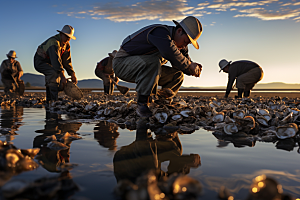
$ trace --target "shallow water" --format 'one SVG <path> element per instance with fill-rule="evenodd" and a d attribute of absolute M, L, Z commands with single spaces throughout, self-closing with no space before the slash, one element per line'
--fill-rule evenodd
<path fill-rule="evenodd" d="M 45 137 L 56 133 L 77 132 L 83 139 L 70 142 L 70 149 L 57 152 L 42 147 L 39 158 L 43 163 L 37 169 L 16 175 L 7 179 L 18 179 L 33 180 L 46 176 L 59 175 L 60 169 L 56 166 L 61 162 L 71 163 L 79 165 L 70 170 L 70 174 L 76 184 L 80 187 L 80 191 L 75 192 L 72 197 L 84 197 L 88 199 L 114 199 L 113 190 L 117 183 L 117 179 L 132 178 L 146 167 L 150 167 L 154 157 L 147 152 L 147 145 L 156 144 L 158 153 L 158 163 L 161 170 L 170 174 L 177 172 L 183 172 L 201 182 L 203 189 L 203 193 L 200 199 L 217 199 L 219 189 L 222 185 L 229 189 L 236 199 L 246 199 L 253 178 L 262 174 L 272 177 L 282 185 L 284 193 L 289 194 L 296 198 L 300 198 L 300 176 L 298 147 L 290 150 L 277 149 L 276 144 L 259 142 L 253 144 L 224 141 L 218 141 L 211 132 L 201 129 L 191 134 L 176 135 L 171 139 L 157 138 L 155 133 L 147 134 L 147 129 L 129 130 L 120 128 L 113 124 L 85 119 L 74 120 L 65 115 L 50 114 L 46 116 L 45 109 L 19 107 L 7 108 L 1 107 L 1 128 L 13 128 L 18 135 L 8 137 L 1 135 L 0 140 L 11 140 L 17 148 L 25 149 L 36 147 L 40 147 Z M 197 154 L 201 157 L 201 165 L 197 166 L 194 162 Z M 2 185 L 8 180 L 1 180 L 0 184 Z"/>

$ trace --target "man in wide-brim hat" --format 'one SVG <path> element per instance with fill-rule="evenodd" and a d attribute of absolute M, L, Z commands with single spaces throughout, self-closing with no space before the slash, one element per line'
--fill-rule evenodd
<path fill-rule="evenodd" d="M 220 72 L 223 70 L 223 72 L 228 73 L 228 80 L 226 92 L 224 97 L 227 98 L 233 86 L 234 81 L 236 80 L 236 86 L 238 90 L 238 94 L 236 98 L 248 97 L 250 96 L 250 92 L 253 88 L 257 82 L 258 82 L 263 78 L 263 74 L 264 74 L 262 69 L 257 63 L 250 61 L 246 60 L 242 60 L 233 62 L 232 61 L 228 61 L 225 59 L 223 59 L 219 62 Z"/>
<path fill-rule="evenodd" d="M 60 32 L 58 29 L 59 34 L 53 36 L 48 39 L 38 46 L 37 51 L 34 57 L 34 66 L 37 71 L 45 75 L 46 95 L 46 100 L 48 104 L 51 101 L 56 101 L 58 98 L 58 91 L 63 89 L 66 82 L 66 79 L 64 75 L 64 69 L 70 77 L 73 83 L 77 84 L 77 78 L 73 69 L 71 58 L 70 47 L 70 43 L 69 43 L 71 39 L 76 40 L 76 38 L 74 35 L 74 28 L 69 25 L 65 25 Z"/>
<path fill-rule="evenodd" d="M 14 94 L 16 91 L 19 84 L 23 83 L 24 82 L 20 79 L 23 75 L 23 71 L 22 68 L 20 64 L 15 58 L 17 58 L 16 53 L 14 50 L 12 50 L 7 54 L 6 55 L 8 59 L 4 60 L 3 61 L 0 68 L 1 78 L 3 79 L 1 79 L 4 86 L 4 90 L 5 94 Z M 17 83 L 18 85 L 14 84 Z"/>
<path fill-rule="evenodd" d="M 119 50 L 113 60 L 113 68 L 117 77 L 128 82 L 133 82 L 137 84 L 136 89 L 138 96 L 138 107 L 136 111 L 140 117 L 150 117 L 152 114 L 147 105 L 148 101 L 150 95 L 162 92 L 165 90 L 171 90 L 174 96 L 179 90 L 184 78 L 184 74 L 191 75 L 196 77 L 200 77 L 201 65 L 191 61 L 188 52 L 188 44 L 192 44 L 196 49 L 200 49 L 197 41 L 202 32 L 202 26 L 199 20 L 192 16 L 188 16 L 179 23 L 175 21 L 176 27 L 167 25 L 157 24 L 147 26 L 130 35 L 124 39 Z M 169 60 L 172 66 L 172 67 L 164 66 Z M 162 86 L 162 91 L 157 91 L 157 86 Z"/>

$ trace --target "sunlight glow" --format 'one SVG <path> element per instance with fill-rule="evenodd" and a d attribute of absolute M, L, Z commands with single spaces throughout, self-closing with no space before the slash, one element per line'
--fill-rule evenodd
<path fill-rule="evenodd" d="M 254 187 L 253 189 L 252 187 L 252 192 L 255 193 L 259 192 L 258 191 L 258 188 Z"/>

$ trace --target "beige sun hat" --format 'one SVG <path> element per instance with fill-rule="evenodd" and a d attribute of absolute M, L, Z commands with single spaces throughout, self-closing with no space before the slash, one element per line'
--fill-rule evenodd
<path fill-rule="evenodd" d="M 8 54 L 5 55 L 8 57 L 9 59 L 9 57 L 13 58 L 17 58 L 16 53 L 14 50 L 10 50 Z"/>
<path fill-rule="evenodd" d="M 220 71 L 218 72 L 221 72 L 226 66 L 232 62 L 233 61 L 229 61 L 229 63 L 226 59 L 222 59 L 219 63 Z"/>
<path fill-rule="evenodd" d="M 202 26 L 199 20 L 196 18 L 192 16 L 188 16 L 179 23 L 174 20 L 173 21 L 176 25 L 180 25 L 184 30 L 189 38 L 191 42 L 196 49 L 199 49 L 199 46 L 197 42 L 198 38 L 201 36 L 202 32 Z"/>
<path fill-rule="evenodd" d="M 60 32 L 58 29 L 57 31 L 66 35 L 71 38 L 71 39 L 76 40 L 76 37 L 72 35 L 74 35 L 74 31 L 75 31 L 73 27 L 69 25 L 65 25 Z"/>

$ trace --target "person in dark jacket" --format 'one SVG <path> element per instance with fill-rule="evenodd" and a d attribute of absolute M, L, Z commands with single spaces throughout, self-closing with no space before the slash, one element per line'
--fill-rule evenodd
<path fill-rule="evenodd" d="M 17 89 L 17 84 L 23 83 L 24 82 L 20 79 L 23 75 L 23 71 L 22 68 L 20 64 L 15 58 L 17 58 L 16 53 L 16 52 L 12 50 L 7 54 L 6 55 L 8 59 L 4 60 L 3 61 L 0 68 L 1 78 L 1 80 L 4 86 L 4 92 L 9 95 L 15 93 Z"/>
<path fill-rule="evenodd" d="M 65 25 L 61 31 L 57 30 L 60 33 L 51 37 L 44 42 L 40 45 L 39 45 L 36 53 L 34 57 L 34 66 L 37 71 L 45 75 L 46 95 L 46 99 L 47 103 L 58 100 L 58 91 L 63 89 L 66 83 L 66 79 L 64 75 L 64 69 L 66 70 L 71 79 L 73 83 L 77 84 L 77 78 L 73 69 L 71 58 L 70 45 L 70 39 L 76 40 L 76 37 L 72 35 L 74 35 L 74 28 L 69 25 Z"/>
<path fill-rule="evenodd" d="M 112 68 L 112 61 L 117 51 L 115 49 L 113 52 L 108 54 L 110 56 L 103 59 L 99 62 L 97 64 L 95 70 L 95 74 L 98 78 L 102 79 L 103 83 L 104 94 L 108 95 L 112 95 L 114 90 L 115 83 L 118 83 L 119 80 L 118 77 L 116 77 Z"/>
<path fill-rule="evenodd" d="M 238 94 L 235 98 L 242 98 L 244 93 L 244 97 L 249 97 L 250 95 L 250 91 L 252 90 L 256 83 L 260 81 L 263 77 L 263 71 L 261 67 L 256 63 L 251 61 L 243 60 L 233 62 L 231 61 L 228 62 L 226 59 L 223 59 L 219 62 L 220 72 L 223 70 L 223 72 L 228 73 L 228 80 L 226 92 L 224 97 L 227 98 L 233 86 L 234 81 L 236 80 L 236 86 L 238 90 Z"/>
<path fill-rule="evenodd" d="M 140 117 L 148 117 L 152 115 L 152 113 L 147 106 L 149 97 L 152 94 L 157 95 L 157 85 L 162 86 L 162 90 L 167 89 L 172 90 L 174 95 L 177 93 L 183 81 L 185 74 L 199 77 L 202 67 L 200 64 L 191 61 L 188 52 L 188 44 L 192 43 L 195 48 L 200 49 L 197 41 L 202 32 L 202 26 L 199 20 L 195 17 L 189 16 L 184 19 L 179 23 L 173 20 L 177 27 L 158 24 L 147 26 L 130 35 L 124 39 L 119 50 L 113 60 L 113 68 L 117 77 L 125 81 L 136 83 L 136 90 L 138 94 L 138 107 L 136 111 Z M 171 68 L 164 65 L 169 60 L 172 66 Z"/>

